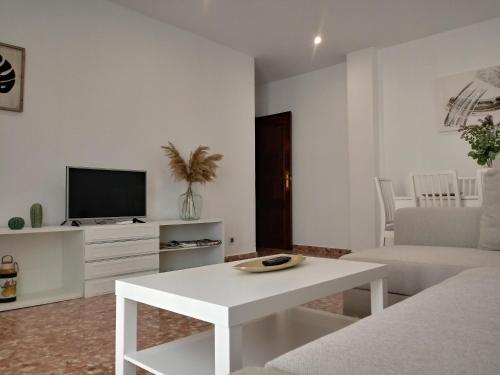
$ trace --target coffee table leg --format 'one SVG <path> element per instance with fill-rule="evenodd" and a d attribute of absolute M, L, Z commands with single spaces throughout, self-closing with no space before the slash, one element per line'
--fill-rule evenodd
<path fill-rule="evenodd" d="M 214 333 L 215 339 L 215 375 L 226 375 L 241 368 L 242 368 L 242 326 L 227 327 L 219 325 L 215 325 Z"/>
<path fill-rule="evenodd" d="M 387 305 L 388 298 L 387 283 L 387 279 L 382 279 L 375 280 L 370 283 L 371 295 L 371 313 L 373 314 L 382 311 Z"/>
<path fill-rule="evenodd" d="M 136 375 L 136 366 L 124 359 L 124 355 L 128 353 L 135 352 L 137 349 L 137 302 L 118 296 L 116 296 L 116 332 L 115 375 Z"/>

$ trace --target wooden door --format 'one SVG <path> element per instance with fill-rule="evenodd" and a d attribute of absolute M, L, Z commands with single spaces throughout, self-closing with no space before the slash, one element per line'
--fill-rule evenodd
<path fill-rule="evenodd" d="M 256 131 L 255 135 L 256 153 L 256 238 L 257 247 L 271 248 L 288 250 L 292 250 L 292 187 L 291 164 L 291 111 L 278 114 L 256 118 Z"/>

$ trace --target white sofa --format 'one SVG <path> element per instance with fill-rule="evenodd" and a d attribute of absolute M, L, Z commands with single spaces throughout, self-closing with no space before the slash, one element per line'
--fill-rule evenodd
<path fill-rule="evenodd" d="M 362 261 L 389 264 L 389 275 L 388 284 L 390 304 L 398 302 L 469 268 L 491 266 L 500 266 L 500 251 L 483 250 L 478 248 L 481 208 L 407 208 L 396 211 L 395 221 L 395 245 L 387 247 L 359 251 L 343 256 L 344 260 Z M 369 315 L 370 311 L 369 302 L 370 297 L 368 285 L 344 293 L 344 314 L 354 316 L 363 317 Z"/>
<path fill-rule="evenodd" d="M 389 280 L 390 302 L 400 302 L 389 307 L 381 313 L 371 316 L 283 355 L 267 363 L 265 368 L 251 368 L 240 370 L 237 375 L 282 375 L 286 374 L 305 375 L 423 375 L 453 374 L 500 375 L 500 251 L 478 249 L 481 209 L 470 208 L 432 209 L 413 208 L 398 210 L 395 221 L 395 246 L 359 251 L 341 258 L 351 260 L 384 263 L 389 265 Z M 344 293 L 344 313 L 365 316 L 369 311 L 369 292 L 367 286 Z"/>
<path fill-rule="evenodd" d="M 249 368 L 238 371 L 234 375 L 282 375 L 286 374 L 307 375 L 439 375 L 447 374 L 462 375 L 500 375 L 500 267 L 490 267 L 467 270 L 406 300 L 392 306 L 383 311 L 285 354 L 267 363 L 265 368 Z"/>

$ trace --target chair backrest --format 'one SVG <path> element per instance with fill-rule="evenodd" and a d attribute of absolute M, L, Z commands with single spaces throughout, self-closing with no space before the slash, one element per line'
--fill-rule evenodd
<path fill-rule="evenodd" d="M 459 190 L 463 198 L 464 197 L 478 197 L 479 195 L 478 182 L 478 178 L 476 177 L 459 177 L 458 180 L 459 186 Z"/>
<path fill-rule="evenodd" d="M 478 193 L 480 206 L 482 206 L 483 201 L 484 189 L 484 177 L 485 173 L 490 169 L 486 168 L 481 168 L 483 169 L 478 169 L 477 173 L 477 177 Z"/>
<path fill-rule="evenodd" d="M 458 179 L 456 171 L 450 170 L 445 170 L 443 171 L 436 171 L 410 174 L 412 192 L 416 206 L 423 207 L 461 207 L 461 197 L 458 185 Z"/>
<path fill-rule="evenodd" d="M 394 222 L 395 206 L 395 195 L 392 180 L 384 178 L 374 177 L 378 197 L 381 208 L 381 218 L 384 225 L 390 223 Z"/>

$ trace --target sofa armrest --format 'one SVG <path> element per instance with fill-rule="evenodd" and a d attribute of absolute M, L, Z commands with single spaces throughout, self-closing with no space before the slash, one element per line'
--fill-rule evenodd
<path fill-rule="evenodd" d="M 403 208 L 396 211 L 395 216 L 395 237 L 394 241 L 396 245 L 442 246 L 447 247 L 477 248 L 479 236 L 479 227 L 481 212 L 481 208 Z"/>

